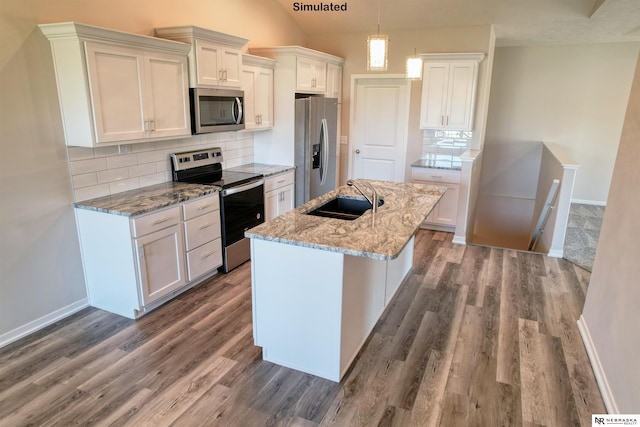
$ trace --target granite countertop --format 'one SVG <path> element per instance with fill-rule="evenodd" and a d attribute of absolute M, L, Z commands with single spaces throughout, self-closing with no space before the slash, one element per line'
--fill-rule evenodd
<path fill-rule="evenodd" d="M 382 260 L 388 260 L 396 258 L 431 210 L 446 191 L 446 187 L 408 183 L 398 183 L 378 181 L 370 181 L 376 189 L 379 196 L 384 202 L 375 215 L 370 209 L 360 217 L 352 221 L 306 215 L 310 211 L 329 200 L 339 195 L 357 198 L 363 198 L 353 187 L 343 186 L 280 216 L 245 232 L 246 237 L 273 241 Z"/>
<path fill-rule="evenodd" d="M 462 163 L 460 157 L 447 154 L 441 154 L 431 153 L 426 155 L 422 158 L 411 165 L 412 166 L 427 168 L 442 169 L 457 170 L 461 170 L 461 165 Z"/>
<path fill-rule="evenodd" d="M 73 203 L 73 207 L 126 216 L 134 216 L 150 212 L 155 210 L 209 194 L 219 190 L 218 186 L 193 184 L 177 182 L 168 182 L 150 186 L 85 201 Z"/>
<path fill-rule="evenodd" d="M 275 165 L 259 163 L 250 163 L 227 169 L 227 171 L 238 172 L 254 173 L 261 174 L 265 177 L 267 177 L 291 170 L 296 169 L 293 166 Z"/>

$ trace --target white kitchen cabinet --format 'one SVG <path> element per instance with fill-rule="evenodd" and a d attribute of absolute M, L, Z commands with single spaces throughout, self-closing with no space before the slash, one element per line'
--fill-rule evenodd
<path fill-rule="evenodd" d="M 240 78 L 242 66 L 242 53 L 240 49 L 227 48 L 218 44 L 203 40 L 195 39 L 196 86 L 201 87 L 216 87 L 220 86 L 231 87 L 240 87 Z"/>
<path fill-rule="evenodd" d="M 326 86 L 325 97 L 338 99 L 338 103 L 341 104 L 342 88 L 342 67 L 343 66 L 331 63 L 327 63 L 327 81 Z"/>
<path fill-rule="evenodd" d="M 289 171 L 265 179 L 265 220 L 268 221 L 293 209 L 294 205 L 295 190 L 294 185 L 294 171 Z"/>
<path fill-rule="evenodd" d="M 275 61 L 267 58 L 262 58 L 247 54 L 243 55 L 242 88 L 244 92 L 245 128 L 249 130 L 265 130 L 273 127 L 274 79 L 273 77 Z"/>
<path fill-rule="evenodd" d="M 423 223 L 421 228 L 432 229 L 446 231 L 455 231 L 457 213 L 458 211 L 459 186 L 460 182 L 460 171 L 441 169 L 434 169 L 412 166 L 412 181 L 421 184 L 446 186 L 447 190 Z"/>
<path fill-rule="evenodd" d="M 300 56 L 297 59 L 296 77 L 297 87 L 297 91 L 304 93 L 319 93 L 324 94 L 326 90 L 327 80 L 327 62 Z"/>
<path fill-rule="evenodd" d="M 240 87 L 242 76 L 242 47 L 249 41 L 247 39 L 203 28 L 192 26 L 180 26 L 176 27 L 155 28 L 155 36 L 163 38 L 191 44 L 191 49 L 189 53 L 189 87 Z"/>
<path fill-rule="evenodd" d="M 183 237 L 181 228 L 177 223 L 159 231 L 146 235 L 134 240 L 137 258 L 137 271 L 139 278 L 141 297 L 141 305 L 146 306 L 161 298 L 169 293 L 182 287 L 186 282 L 182 241 Z"/>
<path fill-rule="evenodd" d="M 132 217 L 80 208 L 75 209 L 89 303 L 93 306 L 130 318 L 137 318 L 200 282 L 213 273 L 222 263 L 220 231 L 219 199 L 217 192 L 203 197 L 149 213 Z"/>
<path fill-rule="evenodd" d="M 91 97 L 93 105 L 96 139 L 98 143 L 125 141 L 162 137 L 190 135 L 189 110 L 187 92 L 187 68 L 186 57 L 166 54 L 158 52 L 154 53 L 118 46 L 86 42 L 87 66 Z"/>
<path fill-rule="evenodd" d="M 221 231 L 218 193 L 213 194 L 183 204 L 183 213 L 187 271 L 187 280 L 192 281 L 222 265 Z"/>
<path fill-rule="evenodd" d="M 423 54 L 423 72 L 420 122 L 421 129 L 441 129 L 465 131 L 473 130 L 473 121 L 477 80 L 478 76 L 478 65 L 485 54 Z"/>
<path fill-rule="evenodd" d="M 51 43 L 64 131 L 67 145 L 92 147 L 180 137 L 191 134 L 188 90 L 187 45 L 133 34 L 129 34 L 75 23 L 39 25 L 42 31 Z"/>

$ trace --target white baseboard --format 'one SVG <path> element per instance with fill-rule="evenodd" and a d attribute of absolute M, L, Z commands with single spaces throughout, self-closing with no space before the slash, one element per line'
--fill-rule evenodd
<path fill-rule="evenodd" d="M 587 200 L 585 199 L 573 199 L 572 198 L 571 203 L 580 204 L 592 205 L 599 206 L 606 206 L 606 201 Z"/>
<path fill-rule="evenodd" d="M 0 335 L 0 348 L 5 346 L 62 319 L 71 315 L 89 306 L 87 297 L 67 306 L 41 317 L 13 330 Z"/>
<path fill-rule="evenodd" d="M 455 236 L 455 234 L 452 240 L 452 243 L 457 244 L 466 245 L 466 240 L 464 237 L 460 236 Z"/>
<path fill-rule="evenodd" d="M 563 250 L 559 250 L 555 249 L 557 250 L 550 250 L 547 254 L 547 256 L 557 258 L 563 258 Z"/>
<path fill-rule="evenodd" d="M 606 375 L 601 364 L 598 354 L 593 342 L 587 325 L 582 314 L 577 322 L 577 325 L 588 356 L 593 371 L 607 411 L 611 414 L 620 414 L 619 410 L 607 380 Z"/>

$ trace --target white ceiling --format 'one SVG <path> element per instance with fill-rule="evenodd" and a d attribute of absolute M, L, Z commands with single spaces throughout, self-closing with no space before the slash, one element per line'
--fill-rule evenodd
<path fill-rule="evenodd" d="M 541 44 L 567 44 L 628 41 L 640 41 L 640 0 L 305 0 L 297 2 L 304 4 L 347 4 L 347 12 L 294 11 L 294 0 L 277 0 L 308 34 L 355 32 L 376 32 L 379 6 L 380 33 L 393 30 L 407 30 L 434 27 L 469 26 L 494 24 L 498 46 L 536 45 Z"/>

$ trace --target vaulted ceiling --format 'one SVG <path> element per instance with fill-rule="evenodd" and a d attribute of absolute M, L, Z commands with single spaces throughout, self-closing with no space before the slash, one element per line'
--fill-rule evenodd
<path fill-rule="evenodd" d="M 640 0 L 304 0 L 296 2 L 289 0 L 277 0 L 308 34 L 355 32 L 376 32 L 379 14 L 380 32 L 396 30 L 409 30 L 433 27 L 469 26 L 494 24 L 498 46 L 592 43 L 605 42 L 640 41 Z M 295 5 L 346 4 L 346 11 L 311 11 L 295 10 Z"/>

